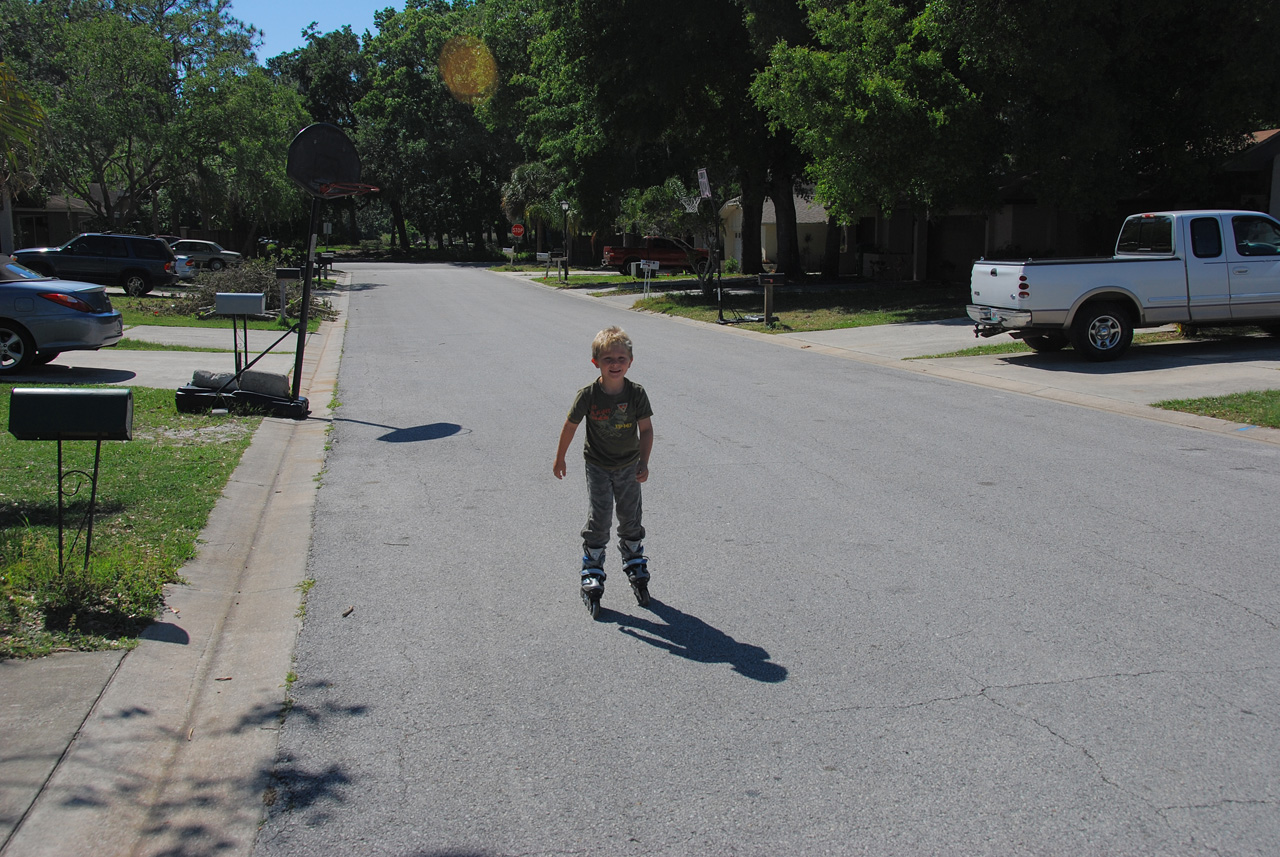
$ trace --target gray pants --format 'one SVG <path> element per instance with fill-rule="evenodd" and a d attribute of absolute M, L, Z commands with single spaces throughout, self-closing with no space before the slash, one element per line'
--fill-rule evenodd
<path fill-rule="evenodd" d="M 584 555 L 592 561 L 588 567 L 602 568 L 604 556 L 609 540 L 615 505 L 617 509 L 619 546 L 624 562 L 642 555 L 645 530 L 642 524 L 642 507 L 641 484 L 636 481 L 636 466 L 632 465 L 614 470 L 608 470 L 586 462 L 586 473 L 590 504 L 590 511 L 587 523 L 582 532 Z"/>

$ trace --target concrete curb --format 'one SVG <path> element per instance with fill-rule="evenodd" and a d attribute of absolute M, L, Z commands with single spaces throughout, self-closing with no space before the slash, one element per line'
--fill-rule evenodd
<path fill-rule="evenodd" d="M 287 696 L 287 679 L 299 625 L 300 586 L 306 573 L 313 510 L 324 459 L 331 400 L 342 350 L 347 293 L 343 290 L 335 301 L 341 314 L 304 360 L 303 385 L 312 413 L 306 421 L 265 418 L 202 532 L 200 555 L 182 570 L 188 585 L 170 588 L 165 617 L 145 632 L 140 645 L 120 662 L 58 765 L 0 853 L 6 857 L 79 854 L 116 855 L 199 853 L 247 854 L 252 848 L 269 796 L 279 726 Z"/>

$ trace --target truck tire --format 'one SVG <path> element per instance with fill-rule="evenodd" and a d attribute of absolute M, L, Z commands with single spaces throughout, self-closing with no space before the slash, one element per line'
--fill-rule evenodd
<path fill-rule="evenodd" d="M 1023 342 L 1034 351 L 1038 353 L 1050 353 L 1060 351 L 1069 344 L 1068 334 L 1055 332 L 1041 335 L 1027 336 L 1023 337 Z"/>
<path fill-rule="evenodd" d="M 1103 362 L 1116 359 L 1126 351 L 1132 342 L 1133 326 L 1129 313 L 1123 306 L 1112 302 L 1087 305 L 1078 312 L 1071 329 L 1071 341 L 1073 348 L 1086 359 L 1093 362 Z"/>

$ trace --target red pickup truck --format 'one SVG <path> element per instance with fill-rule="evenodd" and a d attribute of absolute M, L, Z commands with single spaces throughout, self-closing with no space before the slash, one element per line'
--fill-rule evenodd
<path fill-rule="evenodd" d="M 623 273 L 630 273 L 630 265 L 635 262 L 651 260 L 656 261 L 660 264 L 660 269 L 686 269 L 697 272 L 703 269 L 709 262 L 709 251 L 702 248 L 694 248 L 677 239 L 651 236 L 642 239 L 640 245 L 631 247 L 617 246 L 604 246 L 602 266 L 617 268 Z"/>

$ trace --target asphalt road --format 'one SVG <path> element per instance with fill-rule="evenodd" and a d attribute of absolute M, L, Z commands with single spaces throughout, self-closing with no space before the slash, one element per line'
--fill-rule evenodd
<path fill-rule="evenodd" d="M 917 855 L 1270 854 L 1280 839 L 1280 590 L 1275 579 L 1280 452 L 1276 447 L 778 346 L 713 328 L 632 313 L 466 267 L 355 266 L 332 443 L 315 518 L 308 601 L 269 814 L 256 855 Z M 556 438 L 575 389 L 592 380 L 589 341 L 607 324 L 622 323 L 636 340 L 632 377 L 651 393 L 656 440 L 645 497 L 654 604 L 638 609 L 620 573 L 609 578 L 601 621 L 591 622 L 577 596 L 578 535 L 587 507 L 580 464 L 560 483 L 550 474 Z"/>

